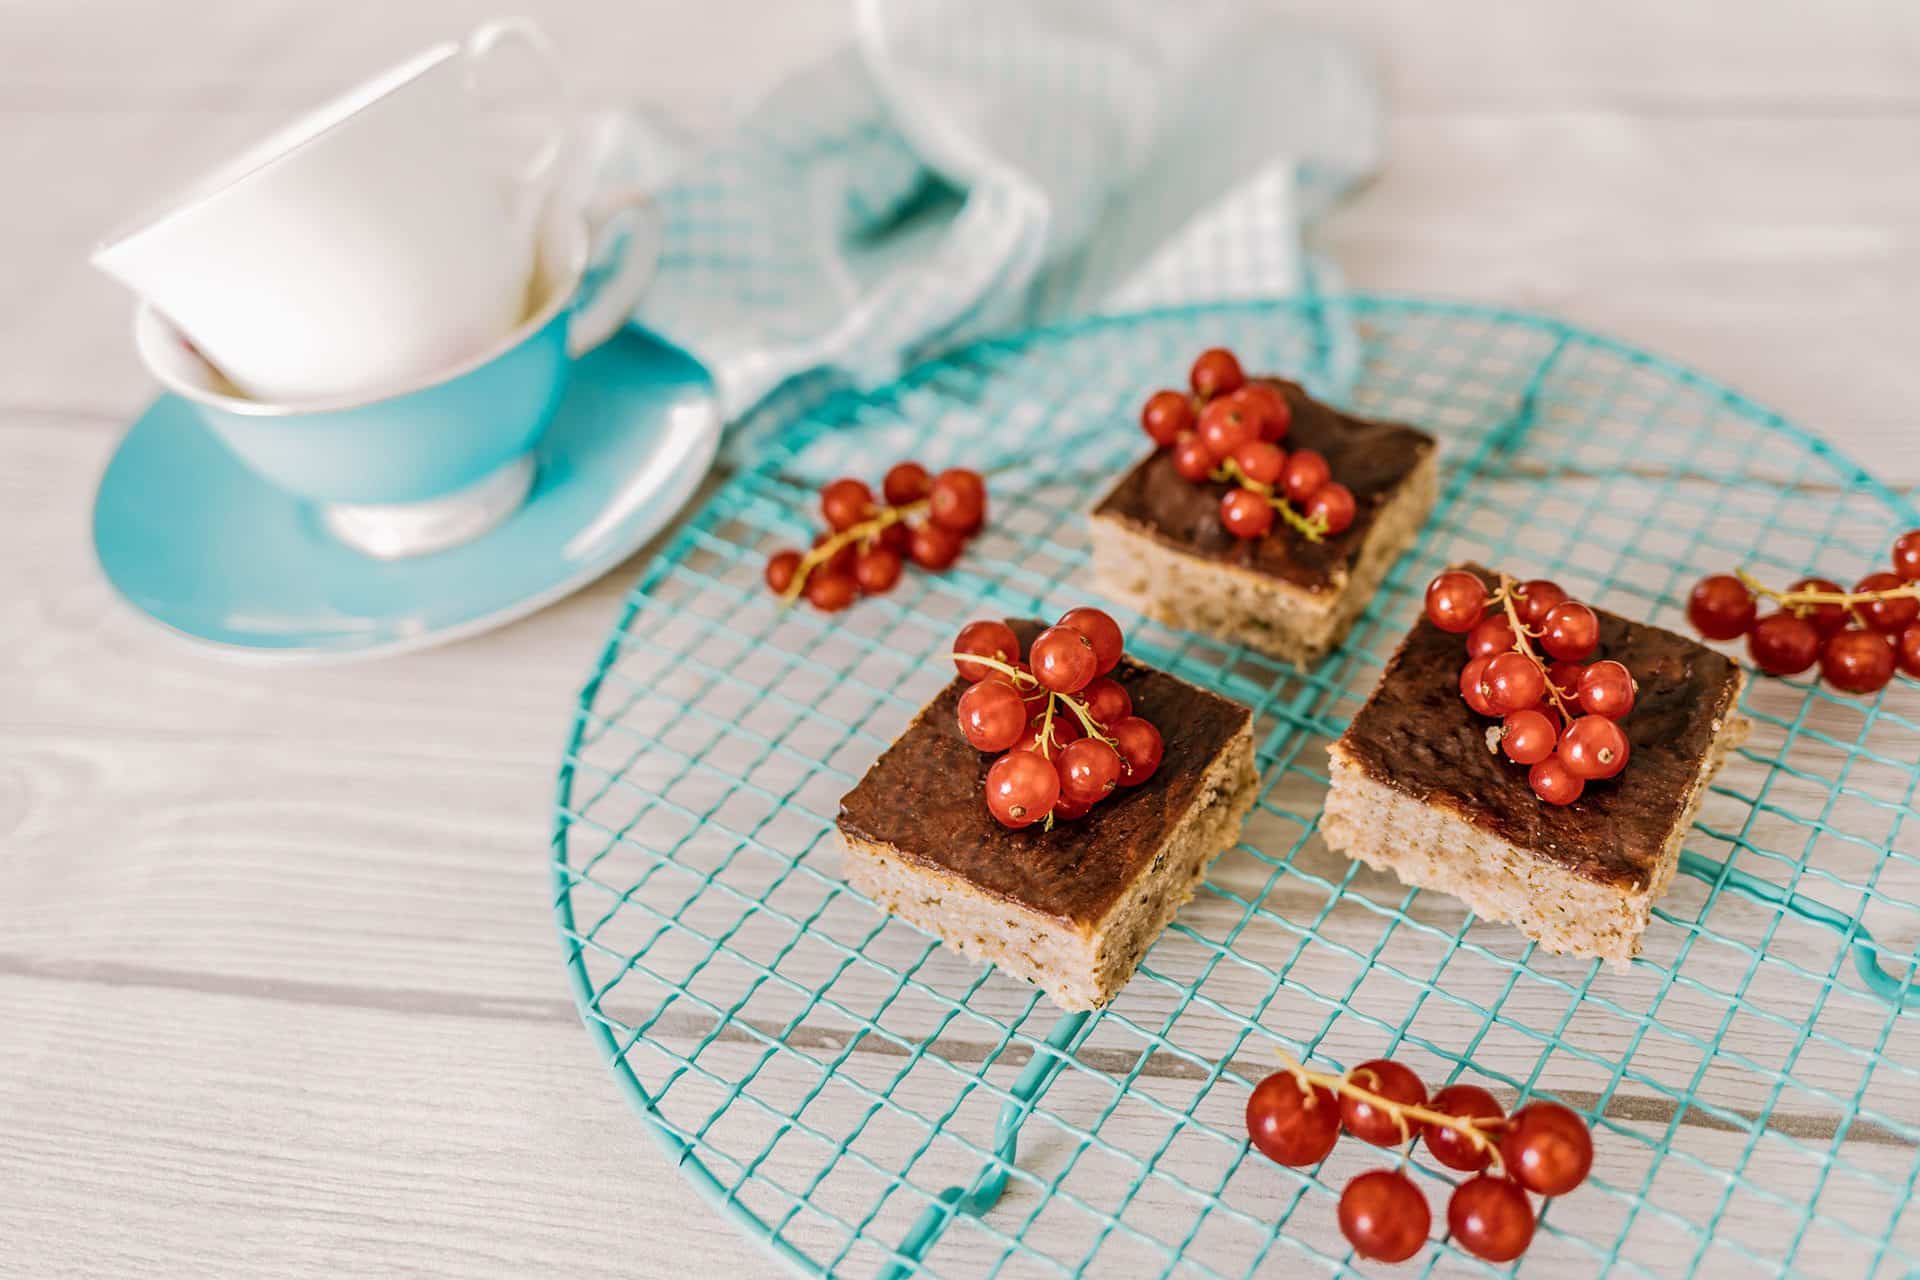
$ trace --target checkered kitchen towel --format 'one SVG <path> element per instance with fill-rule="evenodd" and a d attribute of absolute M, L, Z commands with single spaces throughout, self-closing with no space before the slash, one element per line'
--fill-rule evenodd
<path fill-rule="evenodd" d="M 1225 0 L 855 0 L 856 45 L 786 82 L 726 140 L 676 156 L 658 137 L 618 153 L 623 178 L 666 179 L 661 270 L 635 319 L 696 356 L 714 376 L 724 417 L 733 422 L 792 379 L 878 384 L 931 353 L 971 337 L 1063 317 L 1173 303 L 1302 293 L 1325 271 L 1302 250 L 1302 228 L 1379 163 L 1379 101 L 1367 69 L 1337 41 Z M 618 147 L 603 138 L 599 182 Z"/>

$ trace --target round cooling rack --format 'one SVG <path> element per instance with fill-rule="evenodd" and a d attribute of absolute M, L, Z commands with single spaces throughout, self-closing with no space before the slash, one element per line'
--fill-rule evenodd
<path fill-rule="evenodd" d="M 1864 574 L 1920 512 L 1817 439 L 1675 364 L 1536 315 L 1374 297 L 1178 310 L 1094 321 L 968 347 L 875 394 L 833 400 L 761 447 L 645 570 L 583 691 L 558 782 L 552 885 L 574 996 L 619 1085 L 684 1175 L 741 1228 L 808 1275 L 1104 1276 L 1367 1273 L 1336 1229 L 1338 1188 L 1392 1155 L 1347 1141 L 1317 1170 L 1291 1171 L 1247 1151 L 1243 1105 L 1279 1048 L 1332 1069 L 1391 1054 L 1430 1083 L 1470 1079 L 1503 1099 L 1550 1094 L 1593 1120 L 1597 1159 L 1588 1184 L 1549 1203 L 1523 1269 L 1545 1275 L 1908 1275 L 1920 1262 L 1920 844 L 1920 686 L 1901 677 L 1875 699 L 1844 698 L 1807 679 L 1751 681 L 1743 703 L 1755 730 L 1712 787 L 1636 962 L 1622 971 L 1538 951 L 1516 932 L 1329 852 L 1316 833 L 1329 744 L 1366 697 L 1438 567 L 1462 558 L 1557 581 L 1582 600 L 1679 630 L 1692 581 L 1741 563 L 1768 579 Z M 1119 612 L 1133 654 L 1249 705 L 1264 787 L 1244 832 L 1106 1011 L 1064 1015 L 1033 988 L 964 959 L 844 887 L 833 823 L 839 799 L 952 671 L 943 655 L 959 625 L 977 616 L 1052 615 L 1092 599 L 1085 514 L 1101 488 L 1143 452 L 1136 406 L 1212 344 L 1365 415 L 1418 423 L 1442 440 L 1443 494 L 1415 549 L 1398 562 L 1341 650 L 1310 671 Z M 902 457 L 993 471 L 991 526 L 944 576 L 910 570 L 897 591 L 835 615 L 779 607 L 760 581 L 767 554 L 812 537 L 820 483 L 846 473 L 872 478 Z M 1440 1239 L 1394 1274 L 1498 1273 Z M 1445 1173 L 1415 1145 L 1412 1176 L 1444 1208 Z"/>

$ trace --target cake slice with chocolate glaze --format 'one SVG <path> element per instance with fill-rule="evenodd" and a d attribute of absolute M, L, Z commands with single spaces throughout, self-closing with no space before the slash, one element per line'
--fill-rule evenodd
<path fill-rule="evenodd" d="M 1066 1010 L 1090 1009 L 1108 1003 L 1132 976 L 1142 956 L 1198 887 L 1214 857 L 1235 844 L 1259 786 L 1246 707 L 1124 656 L 1110 674 L 1128 692 L 1134 712 L 1159 727 L 1165 754 L 1150 780 L 1119 791 L 1076 820 L 1010 829 L 991 816 L 983 794 L 990 758 L 974 748 L 957 728 L 956 707 L 969 682 L 956 677 L 931 700 L 842 800 L 837 825 L 845 847 L 843 870 L 847 881 L 889 913 L 896 914 L 966 955 L 1037 985 Z M 1042 623 L 1009 619 L 1022 648 L 1031 644 Z"/>
<path fill-rule="evenodd" d="M 1331 750 L 1331 783 L 1319 829 L 1331 848 L 1396 875 L 1406 883 L 1456 896 L 1483 918 L 1509 923 L 1550 951 L 1626 964 L 1637 953 L 1654 904 L 1670 886 L 1683 840 L 1711 779 L 1751 726 L 1736 710 L 1744 676 L 1736 665 L 1715 651 L 1670 631 L 1597 610 L 1600 626 L 1599 656 L 1625 664 L 1639 687 L 1633 708 L 1620 722 L 1632 747 L 1629 765 L 1616 777 L 1590 786 L 1569 806 L 1548 805 L 1532 791 L 1525 769 L 1502 756 L 1487 720 L 1473 713 L 1461 696 L 1462 639 L 1422 616 L 1401 643 L 1366 704 Z M 1495 575 L 1467 565 L 1492 589 Z"/>
<path fill-rule="evenodd" d="M 1394 561 L 1412 545 L 1437 496 L 1435 439 L 1411 427 L 1357 418 L 1313 399 L 1296 383 L 1274 379 L 1254 379 L 1281 392 L 1292 412 L 1284 449 L 1310 449 L 1326 457 L 1333 479 L 1351 491 L 1355 501 L 1352 525 L 1317 542 L 1281 521 L 1260 537 L 1243 541 L 1224 527 L 1219 508 L 1231 481 L 1189 481 L 1178 472 L 1171 451 L 1159 448 L 1127 472 L 1098 503 L 1091 514 L 1092 560 L 1100 592 L 1161 622 L 1247 646 L 1300 665 L 1317 661 L 1341 642 Z"/>

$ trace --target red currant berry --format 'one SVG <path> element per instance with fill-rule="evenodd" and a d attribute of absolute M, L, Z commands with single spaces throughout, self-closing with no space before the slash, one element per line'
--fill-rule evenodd
<path fill-rule="evenodd" d="M 1093 808 L 1093 804 L 1084 804 L 1074 801 L 1063 791 L 1055 804 L 1052 814 L 1056 821 L 1073 821 L 1085 817 Z"/>
<path fill-rule="evenodd" d="M 1687 611 L 1690 622 L 1704 637 L 1716 640 L 1731 640 L 1745 634 L 1752 627 L 1756 614 L 1755 597 L 1745 583 L 1735 576 L 1722 574 L 1707 577 L 1695 585 L 1689 596 Z"/>
<path fill-rule="evenodd" d="M 1529 785 L 1539 798 L 1548 803 L 1559 806 L 1569 805 L 1578 800 L 1584 789 L 1584 780 L 1570 771 L 1560 756 L 1556 754 L 1532 766 L 1529 772 Z"/>
<path fill-rule="evenodd" d="M 1837 603 L 1825 602 L 1794 607 L 1793 612 L 1809 621 L 1820 635 L 1825 636 L 1846 627 L 1850 620 L 1846 607 Z M 1840 594 L 1842 590 L 1838 583 L 1826 578 L 1801 578 L 1790 586 L 1789 593 L 1810 592 Z"/>
<path fill-rule="evenodd" d="M 1251 481 L 1271 487 L 1279 481 L 1285 462 L 1286 454 L 1272 443 L 1257 440 L 1239 448 L 1234 455 L 1234 461 L 1241 472 Z"/>
<path fill-rule="evenodd" d="M 1018 665 L 1021 659 L 1019 642 L 1015 633 L 1006 623 L 996 620 L 978 620 L 967 624 L 961 629 L 952 646 L 954 653 L 974 654 L 995 659 L 1008 665 Z M 955 667 L 961 677 L 970 681 L 980 681 L 998 673 L 992 667 L 955 657 Z"/>
<path fill-rule="evenodd" d="M 962 735 L 979 751 L 998 753 L 1012 748 L 1027 730 L 1028 712 L 1024 701 L 1012 687 L 1004 683 L 983 681 L 968 686 L 958 699 L 957 714 Z"/>
<path fill-rule="evenodd" d="M 1634 708 L 1634 694 L 1638 689 L 1633 674 L 1612 658 L 1604 658 L 1591 666 L 1579 667 L 1574 690 L 1581 709 L 1591 716 L 1604 716 L 1609 720 L 1619 720 Z"/>
<path fill-rule="evenodd" d="M 909 553 L 914 563 L 926 570 L 937 572 L 949 568 L 958 558 L 964 548 L 964 540 L 962 536 L 928 519 L 914 527 L 910 535 Z"/>
<path fill-rule="evenodd" d="M 1055 692 L 1066 694 L 1078 693 L 1098 673 L 1098 659 L 1091 640 L 1081 631 L 1069 627 L 1057 625 L 1042 632 L 1034 641 L 1029 652 L 1029 661 L 1041 685 Z"/>
<path fill-rule="evenodd" d="M 1460 690 L 1463 698 L 1475 713 L 1485 716 L 1498 715 L 1489 699 L 1485 672 L 1493 659 L 1486 657 L 1471 659 L 1462 670 L 1460 678 Z"/>
<path fill-rule="evenodd" d="M 1324 536 L 1339 535 L 1352 526 L 1357 514 L 1357 502 L 1351 491 L 1343 484 L 1331 482 L 1316 490 L 1305 504 L 1304 515 L 1310 520 L 1318 520 L 1324 527 Z"/>
<path fill-rule="evenodd" d="M 1303 508 L 1313 495 L 1329 482 L 1331 477 L 1330 466 L 1322 455 L 1310 449 L 1300 449 L 1287 456 L 1280 483 L 1285 499 L 1296 508 Z"/>
<path fill-rule="evenodd" d="M 1547 1197 L 1564 1195 L 1579 1186 L 1591 1169 L 1593 1153 L 1591 1134 L 1585 1121 L 1568 1107 L 1551 1101 L 1534 1101 L 1511 1114 L 1499 1145 L 1506 1173 L 1526 1189 Z"/>
<path fill-rule="evenodd" d="M 1820 657 L 1821 676 L 1836 689 L 1853 694 L 1875 693 L 1889 683 L 1895 668 L 1895 650 L 1889 639 L 1874 631 L 1848 629 L 1826 637 Z"/>
<path fill-rule="evenodd" d="M 1869 628 L 1887 634 L 1896 634 L 1920 617 L 1920 600 L 1912 596 L 1901 596 L 1862 603 L 1856 607 L 1860 617 Z M 1897 589 L 1905 585 L 1894 574 L 1881 572 L 1868 575 L 1854 586 L 1854 593 L 1882 592 Z"/>
<path fill-rule="evenodd" d="M 1403 1171 L 1382 1169 L 1363 1173 L 1347 1184 L 1338 1202 L 1338 1220 L 1343 1234 L 1360 1257 L 1383 1262 L 1398 1262 L 1409 1258 L 1426 1243 L 1431 1224 L 1431 1212 L 1423 1195 Z"/>
<path fill-rule="evenodd" d="M 1610 720 L 1619 720 L 1631 711 L 1635 701 L 1636 684 L 1629 670 L 1621 663 L 1611 660 L 1602 660 L 1580 669 L 1577 679 L 1577 699 L 1582 709 L 1590 714 L 1604 717 Z"/>
<path fill-rule="evenodd" d="M 1340 1132 L 1340 1110 L 1334 1094 L 1323 1085 L 1304 1086 L 1290 1071 L 1281 1070 L 1266 1076 L 1250 1093 L 1246 1107 L 1246 1125 L 1251 1144 L 1274 1162 L 1291 1167 L 1303 1167 L 1318 1163 L 1334 1148 Z"/>
<path fill-rule="evenodd" d="M 851 573 L 816 569 L 807 578 L 804 593 L 810 604 L 823 612 L 836 612 L 850 606 L 859 594 L 859 586 Z"/>
<path fill-rule="evenodd" d="M 869 515 L 873 504 L 871 490 L 864 482 L 853 478 L 841 478 L 831 482 L 821 490 L 822 513 L 830 529 L 840 531 L 860 522 Z"/>
<path fill-rule="evenodd" d="M 1231 351 L 1221 348 L 1213 348 L 1205 351 L 1196 359 L 1190 371 L 1190 384 L 1194 393 L 1203 399 L 1209 399 L 1238 390 L 1245 382 L 1245 377 L 1239 362 Z"/>
<path fill-rule="evenodd" d="M 1275 509 L 1266 497 L 1249 489 L 1236 487 L 1222 495 L 1219 510 L 1221 524 L 1234 537 L 1248 541 L 1262 537 L 1271 530 L 1275 519 Z"/>
<path fill-rule="evenodd" d="M 1032 751 L 1050 760 L 1055 760 L 1066 747 L 1084 737 L 1084 732 L 1077 720 L 1070 712 L 1057 708 L 1049 723 L 1045 714 L 1045 700 L 1037 704 L 1029 703 L 1029 720 L 1027 730 L 1011 749 Z"/>
<path fill-rule="evenodd" d="M 1146 402 L 1142 410 L 1141 423 L 1143 430 L 1159 447 L 1170 447 L 1182 432 L 1191 430 L 1195 423 L 1194 409 L 1188 397 L 1178 391 L 1166 389 L 1154 393 Z"/>
<path fill-rule="evenodd" d="M 768 559 L 764 572 L 764 581 L 774 594 L 784 595 L 790 587 L 802 558 L 801 553 L 793 550 L 781 550 Z"/>
<path fill-rule="evenodd" d="M 1083 606 L 1070 610 L 1061 616 L 1057 625 L 1077 631 L 1086 636 L 1093 648 L 1096 659 L 1096 675 L 1104 675 L 1116 666 L 1124 651 L 1124 636 L 1119 624 L 1101 609 Z"/>
<path fill-rule="evenodd" d="M 1487 1167 L 1491 1160 L 1493 1147 L 1497 1146 L 1496 1129 L 1482 1122 L 1499 1121 L 1505 1114 L 1496 1099 L 1486 1089 L 1467 1083 L 1454 1083 L 1446 1086 L 1436 1092 L 1427 1106 L 1429 1110 L 1474 1122 L 1488 1134 L 1488 1145 L 1480 1145 L 1458 1130 L 1429 1122 L 1422 1126 L 1422 1136 L 1429 1152 L 1437 1162 L 1457 1171 L 1476 1172 Z"/>
<path fill-rule="evenodd" d="M 1562 734 L 1557 754 L 1574 776 L 1588 781 L 1616 777 L 1624 768 L 1630 754 L 1630 744 L 1623 730 L 1613 721 L 1598 715 L 1584 715 L 1574 719 Z"/>
<path fill-rule="evenodd" d="M 970 535 L 981 527 L 986 517 L 987 494 L 984 480 L 977 472 L 963 468 L 954 468 L 943 472 L 932 481 L 928 496 L 929 500 L 928 514 L 930 522 L 962 536 Z"/>
<path fill-rule="evenodd" d="M 857 554 L 854 567 L 854 577 L 862 592 L 871 595 L 884 593 L 892 589 L 902 576 L 903 562 L 899 554 L 883 547 L 875 546 Z"/>
<path fill-rule="evenodd" d="M 846 542 L 839 546 L 823 561 L 816 565 L 814 572 L 827 572 L 851 575 L 856 552 L 853 542 Z M 816 550 L 824 546 L 834 535 L 822 533 L 816 536 L 812 545 Z"/>
<path fill-rule="evenodd" d="M 1286 437 L 1290 428 L 1292 417 L 1291 405 L 1279 388 L 1267 383 L 1249 383 L 1241 390 L 1243 394 L 1258 401 L 1261 409 L 1261 437 L 1264 441 L 1277 444 Z"/>
<path fill-rule="evenodd" d="M 1920 679 L 1920 622 L 1905 629 L 1896 640 L 1896 660 L 1901 670 L 1910 677 Z"/>
<path fill-rule="evenodd" d="M 1552 755 L 1557 745 L 1558 735 L 1554 723 L 1541 711 L 1531 708 L 1509 714 L 1504 719 L 1501 736 L 1501 745 L 1507 756 L 1517 763 L 1532 766 Z"/>
<path fill-rule="evenodd" d="M 1212 455 L 1196 434 L 1185 434 L 1176 441 L 1171 454 L 1172 463 L 1177 474 L 1191 483 L 1202 483 L 1210 478 L 1214 464 Z"/>
<path fill-rule="evenodd" d="M 1516 635 L 1505 616 L 1485 617 L 1467 633 L 1466 647 L 1469 657 L 1491 657 L 1515 649 Z M 1478 590 L 1477 579 L 1474 587 Z"/>
<path fill-rule="evenodd" d="M 1259 440 L 1259 424 L 1235 395 L 1223 395 L 1207 404 L 1198 417 L 1197 436 L 1217 463 L 1234 455 L 1240 448 Z"/>
<path fill-rule="evenodd" d="M 1469 1253 L 1492 1263 L 1511 1262 L 1527 1249 L 1535 1231 L 1535 1215 L 1524 1191 L 1508 1178 L 1483 1175 L 1467 1180 L 1455 1188 L 1448 1205 L 1448 1228 L 1455 1243 Z"/>
<path fill-rule="evenodd" d="M 1567 593 L 1557 584 L 1549 580 L 1537 579 L 1522 583 L 1516 590 L 1515 599 L 1516 610 L 1523 625 L 1536 632 L 1542 627 L 1549 612 L 1557 605 L 1569 599 Z"/>
<path fill-rule="evenodd" d="M 1565 601 L 1548 610 L 1542 625 L 1541 646 L 1552 658 L 1575 661 L 1587 658 L 1599 642 L 1599 622 L 1592 609 L 1578 602 Z"/>
<path fill-rule="evenodd" d="M 1489 660 L 1484 679 L 1487 700 L 1497 714 L 1503 715 L 1532 707 L 1545 695 L 1545 676 L 1537 661 L 1517 652 L 1495 655 Z"/>
<path fill-rule="evenodd" d="M 910 556 L 912 543 L 911 528 L 905 523 L 897 520 L 883 527 L 872 540 L 871 544 L 892 551 L 904 559 Z"/>
<path fill-rule="evenodd" d="M 1341 1099 L 1341 1118 L 1345 1131 L 1373 1145 L 1392 1146 L 1411 1140 L 1417 1131 L 1394 1110 L 1342 1092 Z M 1406 1106 L 1424 1106 L 1427 1090 L 1416 1074 L 1404 1065 L 1391 1060 L 1379 1059 L 1360 1064 L 1347 1073 L 1347 1079 L 1357 1086 L 1390 1102 Z"/>
<path fill-rule="evenodd" d="M 1902 581 L 1909 582 L 1920 581 L 1920 528 L 1901 534 L 1892 545 L 1891 559 L 1895 573 Z"/>
<path fill-rule="evenodd" d="M 1577 699 L 1580 680 L 1585 668 L 1581 663 L 1562 660 L 1551 663 L 1548 667 L 1548 682 L 1565 699 L 1571 701 Z"/>
<path fill-rule="evenodd" d="M 1122 762 L 1120 785 L 1129 787 L 1142 785 L 1153 776 L 1164 756 L 1164 743 L 1158 730 L 1149 721 L 1137 716 L 1128 716 L 1107 726 L 1107 733 L 1114 741 Z"/>
<path fill-rule="evenodd" d="M 1785 676 L 1803 672 L 1813 665 L 1819 655 L 1821 635 L 1812 621 L 1783 611 L 1760 618 L 1748 634 L 1749 653 L 1756 666 L 1768 675 Z"/>
<path fill-rule="evenodd" d="M 1059 797 L 1059 776 L 1052 762 L 1033 751 L 1013 750 L 999 758 L 989 769 L 986 776 L 986 796 L 989 810 L 998 821 L 1011 828 L 1022 828 L 1042 819 L 1052 810 Z"/>
<path fill-rule="evenodd" d="M 1119 755 L 1112 746 L 1093 738 L 1083 738 L 1070 744 L 1061 752 L 1057 762 L 1063 795 L 1079 803 L 1092 804 L 1106 798 L 1117 786 L 1122 767 Z"/>
<path fill-rule="evenodd" d="M 1478 576 L 1465 570 L 1450 570 L 1438 574 L 1428 585 L 1425 595 L 1426 616 L 1437 628 L 1450 633 L 1466 633 L 1482 621 L 1486 607 L 1486 590 Z"/>
<path fill-rule="evenodd" d="M 1125 688 L 1109 676 L 1100 676 L 1088 684 L 1081 692 L 1080 697 L 1086 705 L 1090 715 L 1098 724 L 1109 725 L 1130 715 L 1132 708 L 1131 699 Z"/>
<path fill-rule="evenodd" d="M 882 494 L 884 501 L 891 506 L 900 506 L 917 501 L 927 495 L 931 482 L 929 474 L 921 464 L 913 461 L 903 461 L 890 468 L 883 477 Z"/>

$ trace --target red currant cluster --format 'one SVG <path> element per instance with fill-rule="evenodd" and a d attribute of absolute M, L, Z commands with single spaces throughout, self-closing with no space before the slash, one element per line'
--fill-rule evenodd
<path fill-rule="evenodd" d="M 1215 347 L 1200 354 L 1190 370 L 1191 396 L 1172 389 L 1157 390 L 1145 403 L 1141 416 L 1142 429 L 1160 447 L 1170 449 L 1175 470 L 1188 482 L 1234 482 L 1220 499 L 1220 522 L 1234 536 L 1247 541 L 1266 535 L 1278 517 L 1313 542 L 1348 529 L 1355 519 L 1356 501 L 1348 487 L 1332 481 L 1326 457 L 1308 448 L 1286 453 L 1279 447 L 1291 425 L 1291 407 L 1280 391 L 1270 384 L 1249 382 L 1233 352 Z"/>
<path fill-rule="evenodd" d="M 804 595 L 815 607 L 830 613 L 845 608 L 862 594 L 882 594 L 897 585 L 908 558 L 927 571 L 942 572 L 956 561 L 967 541 L 985 524 L 987 489 L 979 472 L 957 467 L 932 476 L 918 462 L 906 461 L 894 465 L 883 478 L 881 502 L 876 503 L 869 485 L 855 478 L 836 479 L 821 489 L 821 510 L 828 526 L 806 553 L 783 549 L 769 558 L 763 574 L 768 587 L 789 604 Z"/>
<path fill-rule="evenodd" d="M 958 698 L 958 722 L 964 738 L 979 751 L 1001 754 L 986 774 L 986 804 L 995 818 L 1010 829 L 1081 818 L 1118 788 L 1142 785 L 1156 772 L 1165 751 L 1161 735 L 1150 722 L 1134 714 L 1129 693 L 1110 674 L 1123 654 L 1124 638 L 1119 624 L 1099 608 L 1074 608 L 1035 637 L 1024 657 L 1013 629 L 1001 621 L 972 621 L 959 632 L 952 655 L 959 674 L 973 684 Z"/>
<path fill-rule="evenodd" d="M 1920 528 L 1902 534 L 1892 543 L 1892 572 L 1875 572 L 1859 580 L 1849 593 L 1833 581 L 1808 576 L 1781 592 L 1764 586 L 1743 571 L 1707 577 L 1693 587 L 1687 606 L 1688 618 L 1701 634 L 1713 640 L 1731 640 L 1745 634 L 1752 659 L 1760 671 L 1776 676 L 1799 674 L 1817 663 L 1826 682 L 1849 694 L 1870 694 L 1887 685 L 1896 668 L 1920 680 Z M 1777 604 L 1778 610 L 1757 618 L 1757 596 Z"/>
<path fill-rule="evenodd" d="M 1573 1191 L 1588 1175 L 1594 1157 L 1590 1131 L 1579 1115 L 1558 1102 L 1532 1102 L 1507 1117 L 1489 1091 L 1468 1083 L 1445 1085 L 1429 1099 L 1424 1083 L 1405 1065 L 1384 1058 L 1359 1065 L 1343 1075 L 1316 1072 L 1286 1058 L 1287 1066 L 1262 1080 L 1247 1099 L 1246 1122 L 1251 1143 L 1275 1162 L 1297 1168 L 1319 1163 L 1332 1150 L 1342 1130 L 1366 1142 L 1385 1147 L 1404 1147 L 1421 1138 L 1434 1160 L 1448 1168 L 1476 1175 L 1455 1186 L 1448 1207 L 1448 1229 L 1456 1245 L 1490 1262 L 1509 1262 L 1527 1249 L 1535 1231 L 1535 1214 L 1526 1192 L 1552 1198 Z M 1379 1169 L 1357 1175 L 1342 1191 L 1337 1215 L 1343 1235 L 1362 1257 L 1385 1262 L 1405 1261 L 1427 1242 L 1432 1216 L 1425 1197 L 1403 1169 Z M 1497 1173 L 1483 1172 L 1497 1162 Z"/>
<path fill-rule="evenodd" d="M 1625 768 L 1631 747 L 1618 722 L 1632 710 L 1638 688 L 1628 668 L 1614 660 L 1587 662 L 1600 641 L 1598 615 L 1549 580 L 1532 580 L 1518 585 L 1502 574 L 1499 587 L 1489 595 L 1480 577 L 1467 570 L 1450 570 L 1435 576 L 1425 592 L 1426 617 L 1443 631 L 1465 634 L 1468 659 L 1459 677 L 1462 697 L 1476 714 L 1501 718 L 1497 743 L 1511 761 L 1529 767 L 1529 785 L 1542 800 L 1561 807 L 1577 801 L 1588 782 L 1615 777 Z"/>

